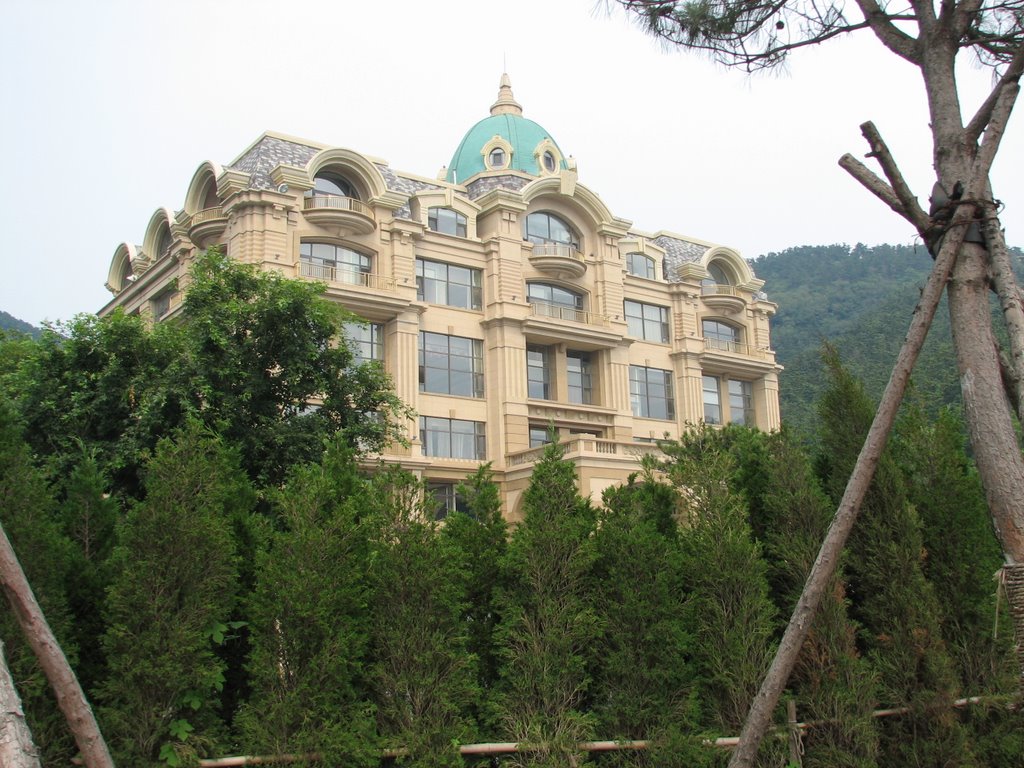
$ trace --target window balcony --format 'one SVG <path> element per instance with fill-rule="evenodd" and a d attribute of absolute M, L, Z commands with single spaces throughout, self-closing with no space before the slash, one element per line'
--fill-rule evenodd
<path fill-rule="evenodd" d="M 730 354 L 756 358 L 762 360 L 769 358 L 769 356 L 774 356 L 774 352 L 769 349 L 760 348 L 736 341 L 706 337 L 703 339 L 705 352 L 724 352 Z"/>
<path fill-rule="evenodd" d="M 215 206 L 195 212 L 189 223 L 189 236 L 193 243 L 202 246 L 207 242 L 220 237 L 227 227 L 228 219 L 221 206 Z"/>
<path fill-rule="evenodd" d="M 638 465 L 641 458 L 647 455 L 659 457 L 665 456 L 657 444 L 618 441 L 588 436 L 574 436 L 561 442 L 565 450 L 565 458 L 578 464 L 586 460 L 609 461 L 626 463 L 630 465 Z M 510 468 L 533 464 L 539 461 L 545 450 L 545 445 L 508 454 L 505 461 Z"/>
<path fill-rule="evenodd" d="M 315 195 L 304 198 L 304 214 L 307 220 L 318 225 L 334 226 L 346 229 L 353 234 L 368 234 L 374 230 L 376 225 L 372 209 L 364 203 L 354 198 L 337 195 Z"/>
<path fill-rule="evenodd" d="M 353 267 L 343 266 L 334 266 L 304 261 L 299 262 L 299 275 L 334 284 L 359 286 L 374 290 L 392 293 L 396 292 L 396 282 L 394 278 L 372 274 Z"/>
<path fill-rule="evenodd" d="M 530 317 L 541 318 L 547 318 L 603 327 L 608 326 L 609 320 L 607 316 L 572 307 L 561 305 L 535 301 L 530 301 Z"/>
<path fill-rule="evenodd" d="M 701 292 L 704 303 L 708 306 L 721 311 L 732 313 L 742 310 L 746 303 L 740 291 L 734 286 L 726 284 L 712 283 L 702 283 Z"/>
<path fill-rule="evenodd" d="M 568 244 L 546 243 L 534 243 L 532 249 L 529 262 L 537 269 L 563 279 L 578 278 L 586 272 L 586 265 L 583 254 L 575 247 Z"/>

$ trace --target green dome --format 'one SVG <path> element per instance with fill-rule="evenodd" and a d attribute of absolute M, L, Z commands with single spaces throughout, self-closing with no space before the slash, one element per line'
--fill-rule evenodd
<path fill-rule="evenodd" d="M 500 137 L 511 150 L 511 160 L 502 170 L 514 170 L 537 176 L 550 172 L 541 166 L 543 155 L 537 151 L 542 142 L 548 141 L 557 168 L 567 168 L 563 153 L 547 131 L 535 122 L 522 116 L 520 105 L 513 99 L 507 75 L 503 75 L 498 100 L 491 108 L 491 115 L 475 124 L 465 135 L 455 152 L 448 166 L 446 180 L 455 183 L 464 183 L 474 176 L 487 170 L 494 170 L 485 166 L 484 148 L 496 137 Z"/>

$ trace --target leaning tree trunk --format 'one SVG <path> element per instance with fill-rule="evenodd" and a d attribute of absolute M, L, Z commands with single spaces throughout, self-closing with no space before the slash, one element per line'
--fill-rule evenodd
<path fill-rule="evenodd" d="M 75 739 L 86 768 L 115 768 L 92 711 L 76 677 L 43 614 L 5 532 L 0 525 L 0 582 L 18 622 L 54 692 L 59 706 Z"/>
<path fill-rule="evenodd" d="M 5 660 L 2 641 L 0 641 L 0 766 L 7 768 L 40 768 L 40 762 L 27 725 L 18 695 Z"/>

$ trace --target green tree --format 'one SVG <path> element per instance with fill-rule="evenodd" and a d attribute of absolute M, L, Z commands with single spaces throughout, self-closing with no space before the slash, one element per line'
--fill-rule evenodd
<path fill-rule="evenodd" d="M 991 574 L 998 574 L 1002 559 L 991 526 L 980 481 L 965 450 L 962 424 L 954 410 L 944 410 L 931 422 L 917 404 L 910 405 L 897 425 L 893 453 L 906 481 L 907 495 L 921 519 L 925 574 L 940 597 L 942 634 L 957 667 L 960 685 L 965 694 L 996 696 L 988 705 L 972 706 L 961 716 L 972 736 L 979 762 L 987 766 L 1014 766 L 1024 763 L 1023 714 L 999 704 L 998 697 L 1015 689 L 1012 650 L 1012 630 L 1005 610 L 997 610 L 997 590 Z"/>
<path fill-rule="evenodd" d="M 52 465 L 55 476 L 67 476 L 80 458 L 82 444 L 94 453 L 115 494 L 138 498 L 141 461 L 160 439 L 194 418 L 221 434 L 240 451 L 242 465 L 259 487 L 281 485 L 293 464 L 318 460 L 328 439 L 340 432 L 359 451 L 374 451 L 400 436 L 399 422 L 408 412 L 392 392 L 390 381 L 377 362 L 356 366 L 347 338 L 340 333 L 345 311 L 322 298 L 323 284 L 288 279 L 238 263 L 213 250 L 198 256 L 191 269 L 181 318 L 149 327 L 143 319 L 116 312 L 104 319 L 84 315 L 44 335 L 29 354 L 17 349 L 18 368 L 2 385 L 12 392 L 33 450 Z"/>
<path fill-rule="evenodd" d="M 409 763 L 418 766 L 461 766 L 457 745 L 474 734 L 471 714 L 478 700 L 474 659 L 467 651 L 467 587 L 460 574 L 464 562 L 450 540 L 438 535 L 438 523 L 424 516 L 422 485 L 400 468 L 379 468 L 370 482 L 368 501 L 375 518 L 376 533 L 370 569 L 373 600 L 370 672 L 380 734 L 389 745 L 407 750 Z"/>
<path fill-rule="evenodd" d="M 746 500 L 731 481 L 736 465 L 711 427 L 702 427 L 684 436 L 677 444 L 661 443 L 669 458 L 663 468 L 680 495 L 680 541 L 685 588 L 688 594 L 688 618 L 694 637 L 694 659 L 697 677 L 696 695 L 702 703 L 703 725 L 722 735 L 734 735 L 740 727 L 771 657 L 776 612 L 769 597 L 766 567 L 759 544 L 753 539 Z"/>
<path fill-rule="evenodd" d="M 830 583 L 790 678 L 790 689 L 795 700 L 798 719 L 816 724 L 804 734 L 804 767 L 809 768 L 869 768 L 877 764 L 878 736 L 871 712 L 877 700 L 876 678 L 865 658 L 861 657 L 855 642 L 856 624 L 848 617 L 844 566 L 840 566 Z M 781 614 L 790 612 L 797 600 L 832 516 L 832 505 L 815 478 L 810 461 L 788 431 L 770 435 L 742 427 L 730 426 L 718 433 L 735 462 L 737 482 L 748 498 L 753 526 L 762 545 L 773 599 Z"/>
<path fill-rule="evenodd" d="M 78 463 L 64 480 L 61 494 L 63 498 L 59 512 L 63 532 L 72 544 L 68 558 L 68 577 L 67 592 L 73 619 L 72 629 L 75 645 L 81 650 L 76 672 L 84 690 L 92 691 L 105 674 L 105 659 L 96 639 L 104 633 L 103 610 L 106 594 L 111 578 L 110 559 L 115 543 L 115 532 L 120 513 L 118 500 L 108 494 L 108 485 L 93 451 L 82 446 Z"/>
<path fill-rule="evenodd" d="M 922 525 L 914 507 L 909 503 L 902 476 L 889 450 L 882 456 L 852 535 L 847 570 L 853 614 L 863 627 L 859 640 L 878 675 L 882 707 L 911 707 L 907 715 L 882 721 L 881 760 L 885 765 L 900 766 L 927 765 L 967 766 L 976 764 L 965 733 L 951 706 L 958 692 L 955 670 L 939 629 L 941 612 L 935 590 L 923 572 Z M 820 406 L 823 478 L 834 501 L 842 494 L 875 409 L 859 384 L 841 364 L 834 350 L 825 349 L 825 360 L 831 381 Z"/>
<path fill-rule="evenodd" d="M 563 459 L 564 449 L 551 443 L 537 463 L 523 498 L 524 520 L 513 533 L 505 560 L 509 584 L 501 599 L 500 643 L 502 647 L 501 694 L 496 701 L 502 731 L 512 740 L 535 745 L 536 749 L 516 756 L 515 764 L 557 767 L 578 762 L 577 743 L 591 736 L 596 718 L 588 711 L 586 698 L 591 681 L 587 671 L 587 650 L 599 634 L 598 620 L 587 585 L 595 554 L 593 539 L 595 516 L 590 504 L 578 495 L 574 464 Z"/>
<path fill-rule="evenodd" d="M 457 512 L 448 515 L 440 532 L 441 538 L 447 542 L 462 564 L 456 575 L 462 582 L 466 603 L 464 619 L 467 629 L 467 649 L 476 659 L 477 681 L 482 702 L 486 701 L 497 683 L 499 659 L 495 631 L 500 619 L 498 596 L 506 586 L 505 574 L 499 564 L 503 562 L 507 548 L 508 527 L 503 517 L 499 491 L 489 464 L 481 467 L 460 485 L 458 491 L 466 501 L 468 514 Z M 484 725 L 486 707 L 480 706 L 475 714 L 480 726 Z"/>
<path fill-rule="evenodd" d="M 248 606 L 251 628 L 250 670 L 252 695 L 237 719 L 246 749 L 271 754 L 319 752 L 330 765 L 375 766 L 380 762 L 367 671 L 371 621 L 371 589 L 368 576 L 372 532 L 365 508 L 367 482 L 359 476 L 350 448 L 335 440 L 321 462 L 294 467 L 288 483 L 272 497 L 278 528 L 268 532 L 268 543 L 257 556 L 255 589 Z"/>
<path fill-rule="evenodd" d="M 652 746 L 644 752 L 617 752 L 603 760 L 617 765 L 692 766 L 706 764 L 713 755 L 698 737 L 700 704 L 696 692 L 696 674 L 693 662 L 694 640 L 688 620 L 687 580 L 673 516 L 678 502 L 674 488 L 656 479 L 653 466 L 647 465 L 640 476 L 631 477 L 627 484 L 605 490 L 603 510 L 599 510 L 595 544 L 597 555 L 592 576 L 594 601 L 603 632 L 591 647 L 592 701 L 598 732 L 605 738 L 650 740 Z"/>
<path fill-rule="evenodd" d="M 150 765 L 160 759 L 175 765 L 218 746 L 224 733 L 217 709 L 224 679 L 224 666 L 214 650 L 227 639 L 228 624 L 237 596 L 237 566 L 231 519 L 251 511 L 253 494 L 235 454 L 200 425 L 192 422 L 173 437 L 161 441 L 145 469 L 145 500 L 134 504 L 120 530 L 113 562 L 115 572 L 109 593 L 103 646 L 108 660 L 108 675 L 100 689 L 102 721 L 114 751 L 123 764 Z"/>
<path fill-rule="evenodd" d="M 76 660 L 73 625 L 65 589 L 70 575 L 72 545 L 60 531 L 55 504 L 42 473 L 35 467 L 12 410 L 4 399 L 0 396 L 0 521 L 20 561 L 41 609 L 69 661 L 74 664 Z M 28 724 L 45 766 L 65 766 L 76 751 L 64 718 L 57 706 L 48 682 L 12 611 L 6 607 L 0 611 L 0 636 L 3 640 L 8 664 L 22 702 Z"/>

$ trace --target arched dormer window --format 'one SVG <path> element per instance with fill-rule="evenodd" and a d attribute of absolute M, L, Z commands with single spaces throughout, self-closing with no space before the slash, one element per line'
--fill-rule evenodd
<path fill-rule="evenodd" d="M 358 200 L 359 196 L 354 186 L 339 174 L 331 172 L 323 172 L 317 174 L 314 179 L 314 187 L 305 193 L 305 197 L 344 197 Z"/>
<path fill-rule="evenodd" d="M 447 207 L 430 207 L 428 213 L 428 228 L 433 231 L 463 237 L 467 237 L 467 217 L 459 212 Z"/>
<path fill-rule="evenodd" d="M 557 215 L 542 211 L 529 214 L 525 219 L 523 236 L 525 240 L 535 244 L 544 244 L 567 245 L 578 251 L 580 250 L 580 237 L 573 227 Z"/>
<path fill-rule="evenodd" d="M 649 279 L 656 279 L 656 273 L 655 260 L 651 257 L 639 252 L 627 253 L 626 260 L 626 266 L 628 274 Z"/>
<path fill-rule="evenodd" d="M 702 333 L 707 348 L 741 353 L 742 335 L 741 329 L 722 321 L 705 318 L 702 322 Z"/>
<path fill-rule="evenodd" d="M 162 232 L 158 247 L 156 258 L 161 258 L 169 253 L 173 243 L 173 237 L 169 228 L 165 227 Z"/>
<path fill-rule="evenodd" d="M 707 269 L 710 277 L 702 282 L 705 287 L 722 286 L 734 286 L 736 281 L 732 274 L 732 270 L 719 260 L 715 260 L 708 264 Z"/>

